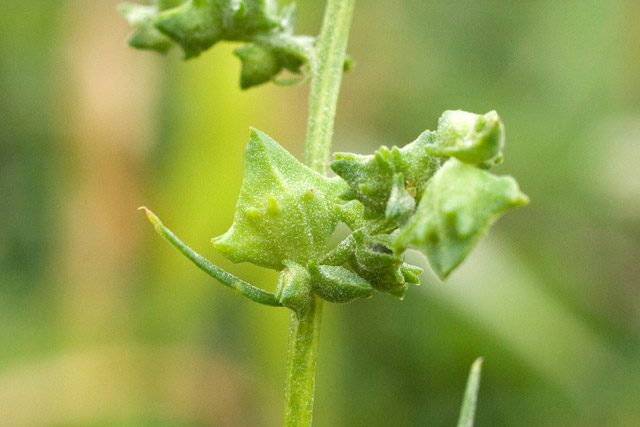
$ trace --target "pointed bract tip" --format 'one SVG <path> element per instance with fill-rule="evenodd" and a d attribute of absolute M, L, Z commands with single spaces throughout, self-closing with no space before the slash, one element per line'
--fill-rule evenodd
<path fill-rule="evenodd" d="M 515 203 L 518 205 L 526 205 L 530 203 L 530 198 L 525 194 L 521 192 L 519 192 L 518 197 Z"/>
<path fill-rule="evenodd" d="M 273 140 L 265 133 L 253 127 L 250 127 L 250 137 L 246 149 L 250 150 L 251 149 L 255 149 L 259 147 L 263 148 L 274 144 L 270 144 Z"/>
<path fill-rule="evenodd" d="M 253 139 L 258 139 L 262 138 L 265 134 L 261 131 L 253 127 L 250 127 L 250 138 Z"/>
<path fill-rule="evenodd" d="M 162 224 L 158 217 L 149 209 L 145 206 L 142 206 L 137 209 L 140 211 L 144 211 L 149 221 L 156 227 L 161 225 Z"/>

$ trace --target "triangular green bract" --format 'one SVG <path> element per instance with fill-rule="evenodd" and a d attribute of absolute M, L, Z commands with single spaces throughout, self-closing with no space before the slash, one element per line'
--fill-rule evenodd
<path fill-rule="evenodd" d="M 416 247 L 425 253 L 433 270 L 441 280 L 446 278 L 454 268 L 460 264 L 475 245 L 502 213 L 513 206 L 526 204 L 528 199 L 519 189 L 514 179 L 510 177 L 499 177 L 477 167 L 452 158 L 433 176 L 413 217 L 401 230 L 394 243 L 394 250 L 402 251 L 411 245 Z"/>
<path fill-rule="evenodd" d="M 302 164 L 271 138 L 258 130 L 252 129 L 250 140 L 245 151 L 243 181 L 232 226 L 224 235 L 213 239 L 214 246 L 233 262 L 251 262 L 257 265 L 278 270 L 283 269 L 283 260 L 290 260 L 302 265 L 322 255 L 327 240 L 333 232 L 339 220 L 340 213 L 335 205 L 336 198 L 346 187 L 339 178 L 329 179 L 315 172 Z"/>

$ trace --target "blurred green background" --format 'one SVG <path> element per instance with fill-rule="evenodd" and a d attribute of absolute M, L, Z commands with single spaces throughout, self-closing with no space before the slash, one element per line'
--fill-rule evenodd
<path fill-rule="evenodd" d="M 381 145 L 405 145 L 425 129 L 434 129 L 443 110 L 458 108 L 480 113 L 496 108 L 507 126 L 506 162 L 494 172 L 514 175 L 533 202 L 505 216 L 446 284 L 441 283 L 426 269 L 421 287 L 410 289 L 404 302 L 378 293 L 372 300 L 326 306 L 318 371 L 315 426 L 452 426 L 456 421 L 468 368 L 477 355 L 485 358 L 476 426 L 640 426 L 640 3 L 636 0 L 444 0 L 359 1 L 356 6 L 349 50 L 358 66 L 344 78 L 335 133 L 335 150 L 369 153 Z M 265 131 L 300 158 L 304 136 L 308 86 L 280 88 L 268 84 L 244 93 L 238 89 L 239 61 L 231 55 L 232 45 L 217 46 L 197 60 L 182 63 L 176 50 L 167 58 L 125 47 L 128 25 L 115 11 L 118 0 L 0 1 L 0 56 L 0 426 L 278 426 L 282 421 L 288 312 L 251 304 L 209 279 L 159 238 L 136 207 L 145 204 L 192 247 L 248 280 L 273 290 L 276 274 L 248 266 L 230 264 L 215 253 L 208 240 L 223 233 L 230 224 L 241 179 L 242 154 L 250 125 Z M 324 2 L 300 0 L 298 33 L 318 34 Z"/>

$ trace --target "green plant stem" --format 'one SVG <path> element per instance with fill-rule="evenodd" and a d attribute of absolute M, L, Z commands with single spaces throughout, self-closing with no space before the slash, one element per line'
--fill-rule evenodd
<path fill-rule="evenodd" d="M 338 96 L 342 77 L 347 41 L 355 0 L 328 0 L 321 32 L 318 41 L 316 54 L 312 64 L 312 75 L 309 105 L 309 116 L 305 152 L 305 161 L 308 166 L 321 174 L 326 175 L 328 168 Z M 314 393 L 315 389 L 315 374 L 323 301 L 314 295 L 308 308 L 301 313 L 291 313 L 284 418 L 284 427 L 307 427 L 311 425 Z"/>
<path fill-rule="evenodd" d="M 285 403 L 284 425 L 288 427 L 311 426 L 315 383 L 315 372 L 323 301 L 318 297 L 314 295 L 308 308 L 302 313 L 291 312 L 289 339 L 287 375 Z"/>
<path fill-rule="evenodd" d="M 317 51 L 311 66 L 312 77 L 309 104 L 309 118 L 307 130 L 305 153 L 305 161 L 308 166 L 320 173 L 326 175 L 328 167 L 338 97 L 343 71 L 347 41 L 355 0 L 328 0 L 322 29 L 317 42 Z"/>

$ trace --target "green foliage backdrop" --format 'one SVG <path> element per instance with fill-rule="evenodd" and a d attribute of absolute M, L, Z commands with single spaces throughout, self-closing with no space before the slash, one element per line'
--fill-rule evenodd
<path fill-rule="evenodd" d="M 499 111 L 507 129 L 506 162 L 495 173 L 514 175 L 533 203 L 504 217 L 445 285 L 426 270 L 421 288 L 410 288 L 404 301 L 382 297 L 326 308 L 319 362 L 315 420 L 316 426 L 447 426 L 455 424 L 469 366 L 477 356 L 485 357 L 476 426 L 634 426 L 640 424 L 640 214 L 640 6 L 633 0 L 505 1 L 401 0 L 357 3 L 349 49 L 357 67 L 345 75 L 336 126 L 335 150 L 370 153 L 379 146 L 414 140 L 421 129 L 434 129 L 443 110 Z M 234 46 L 218 46 L 199 60 L 183 63 L 175 51 L 166 58 L 126 48 L 127 23 L 116 13 L 117 0 L 0 1 L 0 281 L 0 425 L 277 426 L 281 420 L 288 312 L 249 304 L 202 274 L 155 235 L 136 207 L 147 204 L 192 247 L 252 283 L 275 284 L 276 274 L 226 261 L 211 246 L 209 240 L 229 227 L 242 177 L 242 153 L 252 126 L 264 131 L 301 158 L 308 86 L 283 89 L 267 85 L 244 92 L 238 88 L 239 61 L 230 54 Z M 298 29 L 301 34 L 317 34 L 323 2 L 300 1 Z M 411 262 L 426 265 L 417 254 Z"/>

